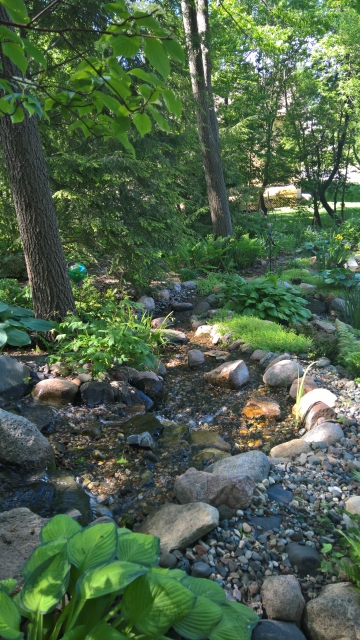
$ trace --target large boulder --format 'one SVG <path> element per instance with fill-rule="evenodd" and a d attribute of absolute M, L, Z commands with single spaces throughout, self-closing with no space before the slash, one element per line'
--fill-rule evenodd
<path fill-rule="evenodd" d="M 306 640 L 304 635 L 294 623 L 285 622 L 273 620 L 261 620 L 252 633 L 251 640 Z"/>
<path fill-rule="evenodd" d="M 288 458 L 292 459 L 296 458 L 303 453 L 310 453 L 311 449 L 310 445 L 305 441 L 301 439 L 294 439 L 277 445 L 271 449 L 269 454 L 271 458 Z"/>
<path fill-rule="evenodd" d="M 0 399 L 8 400 L 11 399 L 17 399 L 24 395 L 28 386 L 28 380 L 30 376 L 30 371 L 27 366 L 8 356 L 1 355 L 0 358 Z"/>
<path fill-rule="evenodd" d="M 270 368 L 279 362 L 286 360 L 290 360 L 291 358 L 290 354 L 286 353 L 278 355 L 275 354 L 271 352 L 259 362 L 265 367 L 265 372 Z"/>
<path fill-rule="evenodd" d="M 68 380 L 61 378 L 51 378 L 40 381 L 33 389 L 31 394 L 40 401 L 55 406 L 63 406 L 74 402 L 78 392 L 79 387 L 74 383 Z"/>
<path fill-rule="evenodd" d="M 143 521 L 137 531 L 159 537 L 161 542 L 161 553 L 167 553 L 175 549 L 184 549 L 217 527 L 219 523 L 219 514 L 216 508 L 204 503 L 198 502 L 182 505 L 172 504 L 168 503 L 155 510 Z"/>
<path fill-rule="evenodd" d="M 261 591 L 262 602 L 268 618 L 291 622 L 300 623 L 303 611 L 305 606 L 305 602 L 297 579 L 292 575 L 278 575 L 267 578 L 263 584 Z"/>
<path fill-rule="evenodd" d="M 18 410 L 13 409 L 9 412 L 17 415 L 21 415 L 28 420 L 34 424 L 41 432 L 43 431 L 53 424 L 57 413 L 55 409 L 49 405 L 45 405 L 37 403 L 35 403 L 32 405 L 24 404 L 19 407 Z"/>
<path fill-rule="evenodd" d="M 270 464 L 266 455 L 260 451 L 255 450 L 237 455 L 224 458 L 210 465 L 207 469 L 210 473 L 227 476 L 229 478 L 241 476 L 249 476 L 258 484 L 268 477 L 270 466 Z"/>
<path fill-rule="evenodd" d="M 17 508 L 0 513 L 0 580 L 4 580 L 8 578 L 13 578 L 19 581 L 21 585 L 23 581 L 22 573 L 22 569 L 26 561 L 34 550 L 40 543 L 38 535 L 42 527 L 49 521 L 31 512 L 28 508 Z"/>
<path fill-rule="evenodd" d="M 309 432 L 302 436 L 302 440 L 308 443 L 317 442 L 324 442 L 330 445 L 334 444 L 344 437 L 344 433 L 338 423 L 332 422 L 323 422 L 309 431 Z"/>
<path fill-rule="evenodd" d="M 82 402 L 90 408 L 102 404 L 110 404 L 114 402 L 115 393 L 113 388 L 110 383 L 102 381 L 89 381 L 82 385 L 80 390 Z"/>
<path fill-rule="evenodd" d="M 183 474 L 176 479 L 174 488 L 175 496 L 181 504 L 197 502 L 201 502 L 209 504 L 215 507 L 222 505 L 226 505 L 231 509 L 240 509 L 248 507 L 250 505 L 256 485 L 253 479 L 248 476 L 233 477 L 231 478 L 190 468 Z"/>
<path fill-rule="evenodd" d="M 352 584 L 348 583 L 327 584 L 318 597 L 307 603 L 305 610 L 303 621 L 304 630 L 310 640 L 360 640 L 360 594 Z"/>
<path fill-rule="evenodd" d="M 248 368 L 243 360 L 239 360 L 232 362 L 226 362 L 210 372 L 204 374 L 204 380 L 213 385 L 233 389 L 239 389 L 247 383 L 250 379 Z"/>
<path fill-rule="evenodd" d="M 48 441 L 41 433 L 34 424 L 25 418 L 0 409 L 0 463 L 14 464 L 27 469 L 51 467 L 55 467 L 55 459 L 54 452 Z"/>
<path fill-rule="evenodd" d="M 282 360 L 271 366 L 264 373 L 263 380 L 266 385 L 273 387 L 289 387 L 296 378 L 303 376 L 303 369 L 297 362 L 290 360 Z"/>

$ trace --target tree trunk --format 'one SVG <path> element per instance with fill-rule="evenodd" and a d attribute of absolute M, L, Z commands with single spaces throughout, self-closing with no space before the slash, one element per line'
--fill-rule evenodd
<path fill-rule="evenodd" d="M 31 116 L 24 109 L 25 117 L 21 123 L 12 124 L 10 117 L 6 115 L 0 118 L 0 141 L 3 151 L 12 191 L 13 200 L 18 222 L 20 235 L 23 247 L 32 296 L 35 316 L 42 318 L 63 318 L 67 313 L 76 311 L 58 226 L 55 208 L 53 203 L 42 145 L 35 115 Z M 0 55 L 4 75 L 8 77 L 20 76 L 20 72 L 6 56 Z M 0 4 L 0 19 L 8 19 L 4 9 Z"/>
<path fill-rule="evenodd" d="M 189 62 L 191 80 L 198 126 L 198 131 L 202 154 L 208 198 L 213 229 L 215 236 L 232 236 L 232 226 L 226 190 L 219 144 L 218 127 L 211 88 L 211 69 L 209 53 L 207 44 L 208 28 L 208 21 L 207 0 L 198 0 L 197 9 L 195 5 L 195 0 L 181 0 L 183 19 Z"/>
<path fill-rule="evenodd" d="M 268 213 L 268 209 L 266 205 L 263 191 L 262 191 L 259 196 L 259 200 L 260 208 L 264 216 L 267 217 Z"/>
<path fill-rule="evenodd" d="M 334 210 L 329 204 L 326 197 L 326 192 L 327 188 L 331 185 L 333 180 L 339 169 L 343 153 L 348 127 L 350 120 L 350 114 L 348 110 L 345 115 L 344 120 L 343 130 L 337 144 L 337 146 L 333 166 L 333 168 L 328 178 L 320 185 L 319 192 L 319 198 L 321 203 L 329 215 L 330 215 L 339 225 L 341 221 Z"/>
<path fill-rule="evenodd" d="M 313 220 L 314 226 L 318 226 L 318 227 L 322 228 L 322 224 L 321 219 L 319 212 L 318 201 L 316 193 L 313 197 L 314 198 L 313 203 L 314 212 L 313 216 Z"/>

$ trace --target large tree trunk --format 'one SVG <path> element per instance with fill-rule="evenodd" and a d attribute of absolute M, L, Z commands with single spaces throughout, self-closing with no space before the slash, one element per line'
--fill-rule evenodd
<path fill-rule="evenodd" d="M 211 88 L 211 69 L 207 38 L 208 38 L 208 21 L 207 0 L 198 0 L 197 8 L 194 0 L 181 0 L 184 27 L 189 61 L 189 65 L 193 94 L 194 95 L 199 137 L 202 153 L 204 170 L 213 229 L 215 236 L 227 236 L 232 235 L 232 226 L 222 164 L 219 142 L 218 127 Z"/>
<path fill-rule="evenodd" d="M 348 110 L 345 114 L 343 129 L 338 141 L 335 154 L 333 168 L 328 177 L 320 186 L 319 191 L 319 198 L 322 205 L 330 216 L 339 224 L 341 221 L 334 210 L 328 202 L 326 196 L 326 191 L 332 183 L 335 176 L 339 169 L 343 154 L 349 122 L 350 122 L 350 114 Z"/>
<path fill-rule="evenodd" d="M 63 318 L 68 311 L 76 312 L 64 254 L 58 227 L 55 209 L 51 193 L 44 155 L 35 114 L 31 118 L 25 109 L 25 117 L 22 123 L 12 124 L 10 117 L 6 115 L 0 118 L 0 141 L 3 151 L 9 177 L 27 268 L 32 295 L 35 316 L 42 318 L 56 317 Z M 8 77 L 19 76 L 20 72 L 7 57 L 0 55 L 4 75 Z M 4 8 L 0 4 L 0 19 L 8 19 Z"/>

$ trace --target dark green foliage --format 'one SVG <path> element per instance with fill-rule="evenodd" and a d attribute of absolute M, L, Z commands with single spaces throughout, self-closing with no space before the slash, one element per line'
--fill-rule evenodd
<path fill-rule="evenodd" d="M 353 286 L 351 289 L 347 289 L 344 293 L 345 302 L 346 308 L 346 318 L 349 324 L 355 329 L 360 330 L 360 284 L 357 282 L 357 286 Z"/>
<path fill-rule="evenodd" d="M 16 254 L 11 254 L 3 255 L 0 259 L 0 277 L 13 278 L 21 278 L 26 276 L 26 267 L 24 255 L 21 252 Z"/>
<path fill-rule="evenodd" d="M 338 320 L 335 323 L 339 336 L 339 358 L 341 363 L 353 374 L 359 376 L 360 372 L 360 341 L 350 329 L 343 323 Z"/>
<path fill-rule="evenodd" d="M 53 322 L 34 318 L 33 311 L 19 307 L 11 306 L 0 301 L 0 350 L 6 343 L 12 346 L 21 347 L 31 344 L 31 340 L 28 331 L 45 332 L 50 332 L 55 326 Z"/>
<path fill-rule="evenodd" d="M 210 640 L 250 640 L 253 628 L 257 625 L 258 617 L 251 609 L 241 604 L 227 601 L 224 590 L 217 584 L 207 580 L 188 577 L 184 571 L 163 569 L 158 566 L 160 551 L 160 540 L 156 537 L 131 532 L 127 529 L 117 529 L 115 523 L 101 523 L 84 529 L 67 515 L 57 515 L 45 525 L 40 533 L 41 544 L 28 559 L 23 570 L 25 583 L 20 593 L 10 597 L 16 585 L 16 580 L 0 580 L 0 632 L 4 640 L 51 640 L 112 640 L 158 638 L 163 640 L 172 636 L 172 629 L 190 640 L 206 638 Z M 21 615 L 29 621 L 25 632 L 20 631 Z"/>
<path fill-rule="evenodd" d="M 313 343 L 308 354 L 311 359 L 316 359 L 323 356 L 329 358 L 332 362 L 336 362 L 339 354 L 338 337 L 336 333 L 330 334 L 317 330 L 310 324 L 305 323 L 301 325 L 296 325 L 296 330 L 303 335 L 309 337 Z"/>

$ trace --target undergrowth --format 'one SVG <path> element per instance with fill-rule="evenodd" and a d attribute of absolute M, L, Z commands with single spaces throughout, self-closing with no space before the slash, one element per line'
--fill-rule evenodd
<path fill-rule="evenodd" d="M 354 332 L 348 328 L 345 324 L 338 320 L 334 321 L 338 332 L 339 354 L 339 360 L 353 375 L 358 376 L 360 375 L 360 341 L 356 336 Z"/>

